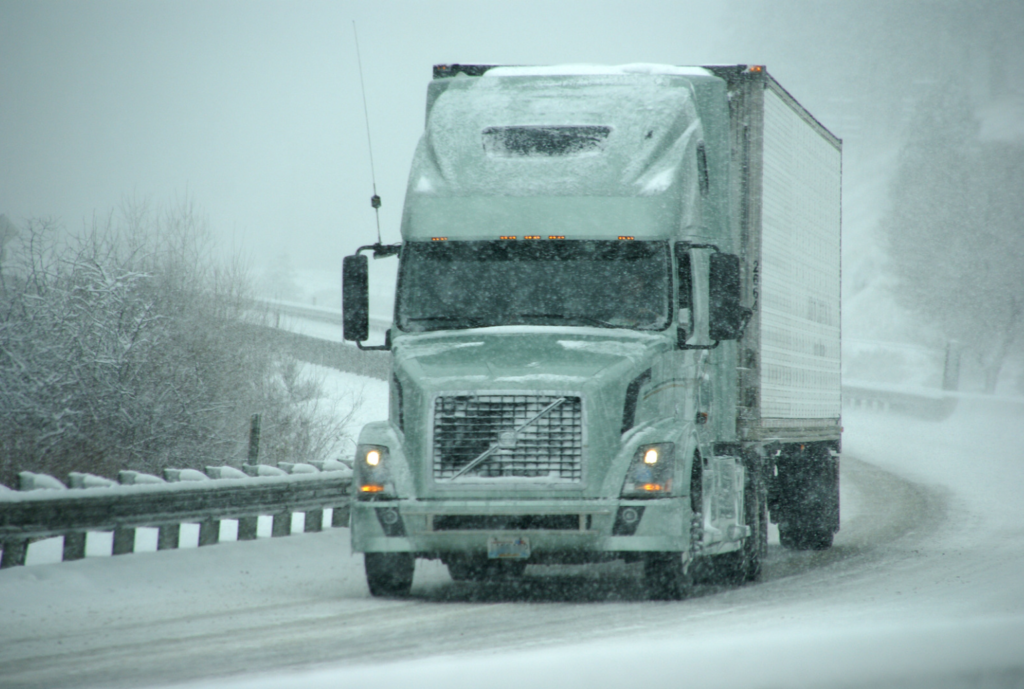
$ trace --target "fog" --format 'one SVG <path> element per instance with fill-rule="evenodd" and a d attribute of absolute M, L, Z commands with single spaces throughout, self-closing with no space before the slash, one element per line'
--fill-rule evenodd
<path fill-rule="evenodd" d="M 761 63 L 845 143 L 844 248 L 849 289 L 869 283 L 878 270 L 879 252 L 874 229 L 882 209 L 893 158 L 919 100 L 946 78 L 960 84 L 980 109 L 1009 93 L 1024 94 L 1024 78 L 1014 66 L 1024 57 L 1024 6 L 1011 2 L 708 3 L 658 2 L 614 3 L 589 1 L 560 3 L 392 2 L 281 3 L 265 2 L 6 2 L 0 5 L 0 208 L 15 224 L 34 217 L 54 217 L 73 231 L 131 198 L 161 205 L 189 196 L 204 210 L 224 252 L 243 251 L 263 270 L 286 253 L 294 267 L 337 271 L 341 256 L 375 237 L 371 173 L 352 24 L 358 25 L 384 241 L 396 240 L 409 163 L 422 126 L 424 93 L 433 64 L 448 62 L 505 64 L 657 62 L 679 64 Z"/>
<path fill-rule="evenodd" d="M 361 428 L 390 415 L 407 424 L 402 400 L 423 397 L 411 375 L 404 394 L 390 354 L 369 377 L 331 368 L 322 351 L 355 353 L 313 293 L 338 301 L 341 257 L 378 238 L 370 196 L 377 187 L 383 242 L 397 241 L 409 166 L 423 127 L 425 94 L 433 64 L 760 64 L 843 142 L 842 316 L 843 406 L 842 477 L 829 485 L 841 494 L 842 527 L 831 550 L 793 550 L 776 525 L 765 525 L 763 576 L 754 586 L 705 579 L 682 602 L 650 601 L 642 562 L 532 567 L 514 581 L 461 582 L 443 562 L 420 559 L 406 600 L 371 600 L 358 527 L 304 534 L 305 521 L 282 511 L 291 538 L 274 538 L 273 518 L 250 516 L 262 540 L 199 548 L 201 528 L 190 523 L 163 548 L 155 527 L 139 525 L 137 556 L 117 551 L 112 532 L 75 532 L 84 557 L 72 563 L 65 536 L 0 544 L 25 559 L 0 575 L 0 635 L 0 685 L 147 685 L 191 681 L 193 686 L 477 686 L 481 675 L 497 686 L 605 686 L 643 679 L 646 686 L 822 686 L 1020 686 L 1024 677 L 1024 541 L 1019 523 L 1024 371 L 1024 69 L 1024 2 L 923 1 L 489 2 L 40 1 L 0 0 L 0 260 L 13 227 L 25 239 L 57 225 L 70 235 L 125 207 L 146 241 L 121 247 L 114 233 L 70 241 L 74 260 L 65 260 L 61 243 L 16 242 L 32 271 L 0 270 L 8 320 L 0 326 L 0 482 L 14 486 L 18 471 L 118 473 L 118 469 L 214 469 L 250 457 L 254 413 L 263 414 L 261 463 L 351 457 Z M 481 341 L 424 342 L 406 358 L 441 381 L 450 352 L 477 347 L 491 380 L 557 380 L 555 368 L 585 353 L 609 372 L 637 347 L 565 337 L 520 359 L 513 343 L 494 357 Z M 247 292 L 213 268 L 217 261 L 238 254 L 305 304 L 256 322 Z M 18 443 L 34 451 L 62 433 L 76 442 L 38 465 L 11 461 Z M 614 399 L 611 432 L 652 373 L 622 377 Z M 41 496 L 0 488 L 5 505 L 61 499 L 72 491 Z M 950 381 L 952 338 L 965 350 L 958 392 Z M 97 421 L 74 427 L 73 407 L 72 391 Z M 127 313 L 148 350 L 119 335 Z M 149 284 L 175 318 L 149 311 Z M 214 320 L 224 312 L 255 327 L 224 329 Z M 123 279 L 108 280 L 95 256 L 107 256 Z M 54 278 L 48 303 L 32 273 Z M 367 122 L 352 24 L 358 27 Z M 373 316 L 384 299 L 378 284 L 370 285 Z M 444 288 L 440 275 L 424 273 L 423 284 Z M 204 225 L 214 233 L 212 248 L 200 241 Z M 505 432 L 476 461 L 508 441 Z M 559 406 L 563 397 L 510 435 Z"/>

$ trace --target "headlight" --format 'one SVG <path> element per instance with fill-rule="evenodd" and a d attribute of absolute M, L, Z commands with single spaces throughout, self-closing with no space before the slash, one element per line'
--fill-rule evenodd
<path fill-rule="evenodd" d="M 637 450 L 627 473 L 622 490 L 622 497 L 662 497 L 670 494 L 675 470 L 673 443 L 659 443 L 640 446 Z"/>
<path fill-rule="evenodd" d="M 387 446 L 371 445 L 359 445 L 356 452 L 355 463 L 355 482 L 357 493 L 357 499 L 364 500 L 387 498 L 395 498 L 395 492 L 388 466 L 389 452 Z"/>

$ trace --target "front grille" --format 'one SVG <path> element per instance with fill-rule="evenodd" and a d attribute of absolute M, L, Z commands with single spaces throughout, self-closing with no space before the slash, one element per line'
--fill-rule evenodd
<path fill-rule="evenodd" d="M 434 531 L 450 531 L 483 530 L 487 531 L 510 530 L 518 531 L 531 530 L 569 530 L 578 531 L 586 528 L 578 514 L 568 514 L 564 515 L 434 515 L 432 522 Z"/>
<path fill-rule="evenodd" d="M 558 395 L 513 395 L 488 394 L 478 395 L 438 396 L 434 406 L 433 475 L 435 480 L 451 479 L 464 467 L 493 446 L 500 446 L 486 461 L 459 477 L 537 479 L 580 482 L 582 478 L 582 454 L 583 442 L 582 403 L 579 397 L 565 397 L 565 401 L 523 429 L 513 437 L 512 433 L 558 399 Z"/>

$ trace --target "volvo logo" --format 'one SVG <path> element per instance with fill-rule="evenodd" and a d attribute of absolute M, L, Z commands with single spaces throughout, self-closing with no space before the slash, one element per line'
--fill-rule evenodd
<path fill-rule="evenodd" d="M 498 447 L 504 449 L 509 449 L 514 447 L 516 443 L 517 435 L 514 431 L 505 431 L 500 434 L 498 440 Z"/>

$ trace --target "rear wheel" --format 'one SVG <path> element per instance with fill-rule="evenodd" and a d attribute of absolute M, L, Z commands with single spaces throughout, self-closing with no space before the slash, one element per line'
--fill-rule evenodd
<path fill-rule="evenodd" d="M 779 528 L 780 542 L 783 547 L 794 550 L 828 550 L 833 544 L 834 535 L 830 529 L 816 529 L 802 528 L 798 525 L 787 523 L 780 523 Z"/>
<path fill-rule="evenodd" d="M 682 553 L 646 553 L 644 560 L 644 584 L 650 598 L 657 600 L 680 600 L 688 594 L 692 586 L 692 579 L 689 572 L 689 562 L 683 563 Z"/>
<path fill-rule="evenodd" d="M 773 518 L 779 525 L 780 543 L 786 548 L 796 550 L 825 550 L 832 546 L 834 534 L 839 528 L 839 459 L 832 456 L 829 445 L 821 443 L 792 446 L 776 459 L 776 475 L 773 479 L 771 507 Z"/>
<path fill-rule="evenodd" d="M 413 580 L 415 564 L 415 557 L 410 553 L 364 553 L 364 564 L 368 586 L 371 594 L 376 597 L 400 597 L 408 594 Z"/>

